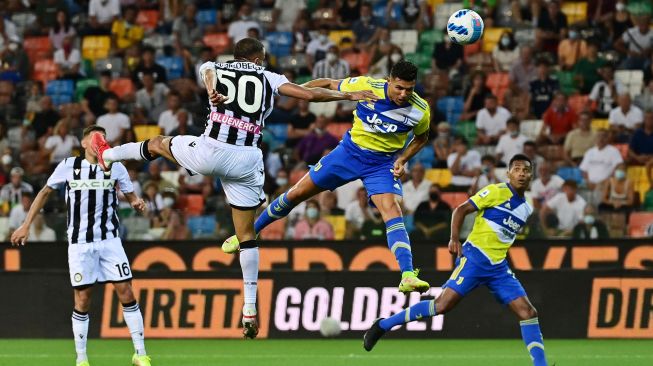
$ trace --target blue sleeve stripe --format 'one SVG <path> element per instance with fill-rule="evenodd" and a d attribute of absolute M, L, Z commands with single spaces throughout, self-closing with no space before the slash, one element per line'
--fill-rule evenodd
<path fill-rule="evenodd" d="M 345 79 L 343 79 L 339 82 L 338 87 L 338 91 L 341 91 L 341 86 Z"/>
<path fill-rule="evenodd" d="M 475 204 L 473 200 L 471 200 L 471 198 L 467 200 L 476 210 L 479 210 L 478 206 Z"/>

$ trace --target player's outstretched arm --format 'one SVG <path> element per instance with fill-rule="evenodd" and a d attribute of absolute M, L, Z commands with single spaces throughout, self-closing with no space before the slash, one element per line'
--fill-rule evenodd
<path fill-rule="evenodd" d="M 453 211 L 451 223 L 451 235 L 449 245 L 449 249 L 450 253 L 458 256 L 458 257 L 462 256 L 462 246 L 460 240 L 460 229 L 463 223 L 465 216 L 477 210 L 468 200 L 460 205 Z"/>
<path fill-rule="evenodd" d="M 419 135 L 415 135 L 408 145 L 404 151 L 395 162 L 393 172 L 394 176 L 398 178 L 402 177 L 404 175 L 405 171 L 404 167 L 406 163 L 422 149 L 428 142 L 428 134 L 429 136 L 428 130 L 423 134 Z"/>
<path fill-rule="evenodd" d="M 217 74 L 214 67 L 207 62 L 201 66 L 200 71 L 201 76 L 204 83 L 206 87 L 208 95 L 210 100 L 213 105 L 217 105 L 222 103 L 227 100 L 227 97 L 222 95 L 218 93 L 216 89 L 217 81 Z"/>
<path fill-rule="evenodd" d="M 25 245 L 28 238 L 29 233 L 29 229 L 34 218 L 40 211 L 44 206 L 49 196 L 54 190 L 50 187 L 46 185 L 40 190 L 32 204 L 26 216 L 25 220 L 12 234 L 10 238 L 12 245 Z"/>
<path fill-rule="evenodd" d="M 279 94 L 313 102 L 323 102 L 345 100 L 357 101 L 362 100 L 366 100 L 375 101 L 379 99 L 373 92 L 365 90 L 366 91 L 344 92 L 318 87 L 306 87 L 302 85 L 298 85 L 293 83 L 285 83 L 278 88 Z"/>
<path fill-rule="evenodd" d="M 320 79 L 316 79 L 312 80 L 300 85 L 309 88 L 316 88 L 314 87 L 326 88 L 332 90 L 338 90 L 338 87 L 342 80 L 333 79 L 325 78 L 318 78 Z"/>
<path fill-rule="evenodd" d="M 130 193 L 124 193 L 125 197 L 131 206 L 133 208 L 140 212 L 144 211 L 146 207 L 146 205 L 143 199 L 139 197 L 133 192 L 128 192 Z"/>

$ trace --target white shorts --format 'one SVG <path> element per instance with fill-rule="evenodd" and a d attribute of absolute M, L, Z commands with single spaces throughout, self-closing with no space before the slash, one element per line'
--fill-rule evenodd
<path fill-rule="evenodd" d="M 115 238 L 97 242 L 80 244 L 69 244 L 68 249 L 68 255 L 70 278 L 73 288 L 84 287 L 97 283 L 112 282 L 123 282 L 131 279 L 132 275 L 130 265 L 122 245 L 120 238 Z"/>
<path fill-rule="evenodd" d="M 245 210 L 254 209 L 260 206 L 265 200 L 263 189 L 265 177 L 262 151 L 256 146 L 238 146 L 221 142 L 206 136 L 194 136 L 182 135 L 171 138 L 170 149 L 173 156 L 180 165 L 188 170 L 193 174 L 200 174 L 219 178 L 229 203 L 234 208 Z"/>

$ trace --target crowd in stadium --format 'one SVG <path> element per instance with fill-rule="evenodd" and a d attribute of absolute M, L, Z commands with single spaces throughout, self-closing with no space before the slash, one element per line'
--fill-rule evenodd
<path fill-rule="evenodd" d="M 466 0 L 461 3 L 437 0 L 308 0 L 42 0 L 0 0 L 0 215 L 2 240 L 21 223 L 33 197 L 60 160 L 79 152 L 81 129 L 95 123 L 105 127 L 110 144 L 138 141 L 157 135 L 200 134 L 204 128 L 208 103 L 205 89 L 196 72 L 201 64 L 209 60 L 228 61 L 232 44 L 247 36 L 263 40 L 268 52 L 267 69 L 283 73 L 296 84 L 322 77 L 338 79 L 360 75 L 385 78 L 393 64 L 405 57 L 419 65 L 420 75 L 416 91 L 431 103 L 431 143 L 412 160 L 405 182 L 403 207 L 413 239 L 447 240 L 451 209 L 485 185 L 505 179 L 506 163 L 514 154 L 523 152 L 535 162 L 530 198 L 537 212 L 523 236 L 591 238 L 652 235 L 645 229 L 653 220 L 653 193 L 650 189 L 653 163 L 653 32 L 650 0 L 593 0 L 578 2 L 551 0 Z M 147 164 L 127 164 L 129 173 L 148 207 L 146 216 L 135 215 L 127 204 L 121 212 L 128 239 L 223 238 L 233 233 L 229 210 L 218 181 L 194 175 L 160 160 Z M 266 165 L 266 192 L 271 199 L 285 191 L 337 143 L 352 123 L 353 102 L 309 103 L 280 96 L 267 123 L 263 147 Z M 377 210 L 369 204 L 361 184 L 355 182 L 297 207 L 290 216 L 262 232 L 262 239 L 383 239 L 386 230 Z M 452 43 L 444 31 L 449 14 L 465 6 L 482 14 L 486 26 L 483 41 L 464 47 Z M 32 229 L 31 240 L 63 239 L 66 207 L 61 198 L 51 201 Z"/>

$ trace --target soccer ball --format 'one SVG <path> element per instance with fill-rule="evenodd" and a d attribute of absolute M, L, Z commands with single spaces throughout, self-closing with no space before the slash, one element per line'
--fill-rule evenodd
<path fill-rule="evenodd" d="M 484 24 L 480 15 L 472 10 L 467 9 L 457 10 L 454 14 L 452 14 L 448 21 L 447 28 L 448 35 L 453 43 L 464 45 L 474 43 L 480 39 L 484 30 Z"/>
<path fill-rule="evenodd" d="M 320 333 L 325 337 L 334 337 L 338 336 L 341 332 L 340 321 L 337 320 L 331 317 L 327 317 L 321 320 L 320 327 Z"/>

